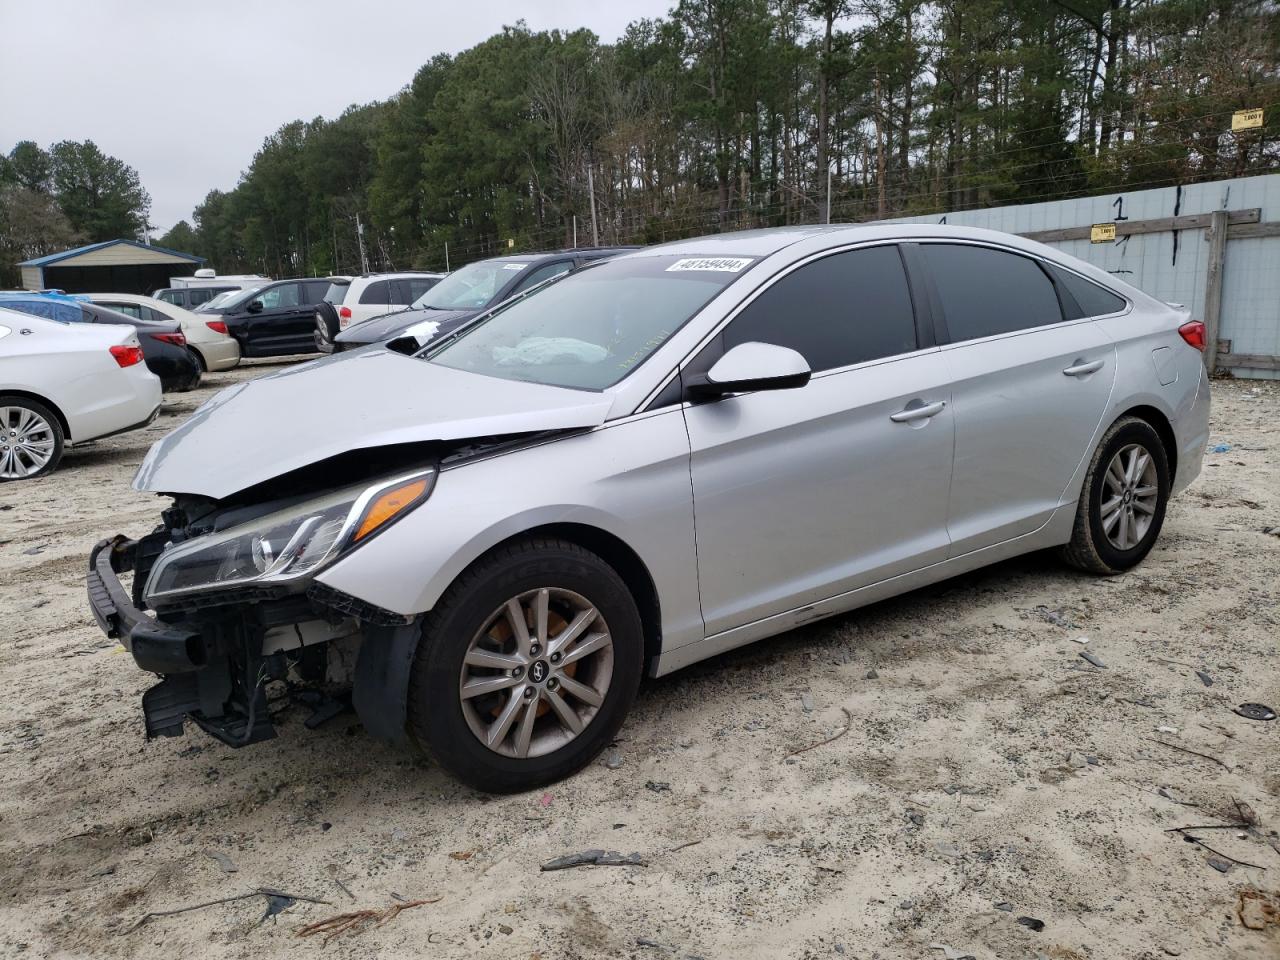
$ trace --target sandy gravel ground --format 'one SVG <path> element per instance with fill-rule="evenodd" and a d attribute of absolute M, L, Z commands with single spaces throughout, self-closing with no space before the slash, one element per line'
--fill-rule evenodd
<path fill-rule="evenodd" d="M 1245 700 L 1280 706 L 1280 537 L 1261 532 L 1280 523 L 1280 384 L 1216 383 L 1212 441 L 1232 448 L 1209 456 L 1201 479 L 1172 505 L 1160 544 L 1139 570 L 1112 580 L 1071 573 L 1050 556 L 1026 557 L 738 651 L 646 686 L 609 759 L 542 793 L 494 799 L 476 794 L 413 758 L 367 739 L 351 714 L 308 733 L 296 708 L 283 718 L 280 739 L 237 752 L 196 733 L 145 744 L 138 697 L 152 681 L 94 628 L 84 600 L 83 567 L 91 543 L 118 530 L 137 535 L 154 523 L 160 503 L 128 487 L 146 447 L 219 386 L 263 371 L 262 365 L 210 377 L 199 392 L 172 396 L 153 427 L 73 452 L 50 479 L 0 487 L 0 957 L 202 957 L 853 958 L 1265 958 L 1280 958 L 1280 926 L 1250 931 L 1237 916 L 1242 891 L 1280 891 L 1280 723 L 1249 722 L 1230 709 Z M 381 925 L 328 943 L 295 935 L 303 925 L 352 909 L 385 909 L 399 898 L 432 900 Z M 263 921 L 267 900 L 256 896 L 135 926 L 145 914 L 242 894 L 261 886 L 312 898 Z M 646 865 L 539 872 L 548 859 L 592 847 L 641 854 Z M 1252 807 L 1258 826 L 1195 834 L 1241 867 L 1167 831 L 1174 826 L 1238 822 L 1236 799 Z M 1106 670 L 1085 663 L 1082 648 L 1101 658 Z M 787 758 L 846 729 L 839 739 Z"/>

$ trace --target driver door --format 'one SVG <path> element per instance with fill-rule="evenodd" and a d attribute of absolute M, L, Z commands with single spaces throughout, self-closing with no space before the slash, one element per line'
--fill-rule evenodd
<path fill-rule="evenodd" d="M 708 637 L 803 608 L 869 584 L 947 559 L 949 543 L 946 521 L 954 438 L 948 368 L 926 331 L 918 331 L 906 273 L 896 244 L 832 253 L 790 271 L 750 302 L 684 372 L 703 372 L 725 351 L 745 341 L 766 342 L 792 348 L 806 357 L 814 376 L 803 388 L 737 394 L 684 408 L 690 441 L 701 604 Z"/>
<path fill-rule="evenodd" d="M 251 313 L 247 325 L 246 354 L 253 357 L 279 356 L 301 351 L 298 341 L 298 321 L 304 309 L 300 283 L 289 282 L 270 287 L 257 296 L 253 302 L 262 304 L 262 309 Z M 312 319 L 308 334 L 314 324 Z"/>

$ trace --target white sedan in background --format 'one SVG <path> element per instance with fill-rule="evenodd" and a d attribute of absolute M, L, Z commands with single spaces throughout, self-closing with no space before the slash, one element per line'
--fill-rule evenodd
<path fill-rule="evenodd" d="M 237 366 L 240 360 L 239 344 L 227 331 L 225 323 L 218 316 L 205 318 L 178 305 L 147 296 L 121 293 L 92 293 L 87 295 L 92 303 L 144 320 L 178 323 L 187 340 L 187 344 L 199 360 L 203 372 L 223 371 Z"/>
<path fill-rule="evenodd" d="M 88 442 L 149 424 L 157 415 L 161 401 L 161 381 L 147 369 L 135 329 L 124 325 L 66 324 L 0 308 L 0 481 L 31 479 L 51 472 L 59 463 L 65 446 Z"/>

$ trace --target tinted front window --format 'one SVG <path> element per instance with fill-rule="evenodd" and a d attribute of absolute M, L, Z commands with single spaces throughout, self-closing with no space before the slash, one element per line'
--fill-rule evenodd
<path fill-rule="evenodd" d="M 1127 304 L 1125 300 L 1097 284 L 1065 270 L 1059 269 L 1057 275 L 1061 284 L 1080 307 L 1082 317 L 1092 317 L 1115 313 L 1124 310 Z"/>
<path fill-rule="evenodd" d="M 269 288 L 263 291 L 257 299 L 262 303 L 264 309 L 268 310 L 292 307 L 299 305 L 299 284 L 291 283 Z"/>
<path fill-rule="evenodd" d="M 801 267 L 771 285 L 731 322 L 724 332 L 724 350 L 745 342 L 762 342 L 788 347 L 801 353 L 815 372 L 913 351 L 917 348 L 913 311 L 904 267 L 896 246 L 882 246 L 834 254 Z"/>
<path fill-rule="evenodd" d="M 360 304 L 371 305 L 385 305 L 391 303 L 389 285 L 387 280 L 370 283 L 362 293 L 359 300 Z"/>
<path fill-rule="evenodd" d="M 585 389 L 601 389 L 622 380 L 752 262 L 747 258 L 685 258 L 668 255 L 616 260 L 580 271 L 504 307 L 483 322 L 466 329 L 456 340 L 448 341 L 426 355 L 432 363 L 495 377 Z"/>
<path fill-rule="evenodd" d="M 537 268 L 525 271 L 516 287 L 512 288 L 511 295 L 516 294 L 548 279 L 569 272 L 572 266 L 571 261 L 560 261 L 547 264 Z"/>
<path fill-rule="evenodd" d="M 439 282 L 439 278 L 429 277 L 421 277 L 398 281 L 402 288 L 403 299 L 396 302 L 408 304 L 413 303 Z"/>
<path fill-rule="evenodd" d="M 946 325 L 952 342 L 965 341 L 1060 322 L 1063 318 L 1057 296 L 1047 275 L 1035 261 L 1027 257 L 979 246 L 923 243 L 919 248 L 929 268 L 940 298 Z"/>

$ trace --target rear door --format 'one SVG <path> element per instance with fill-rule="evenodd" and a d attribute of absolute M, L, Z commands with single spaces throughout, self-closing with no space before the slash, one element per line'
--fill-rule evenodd
<path fill-rule="evenodd" d="M 969 243 L 925 242 L 907 246 L 909 261 L 928 272 L 939 341 L 951 377 L 955 420 L 955 456 L 947 515 L 953 557 L 1032 532 L 1044 524 L 1059 505 L 1075 471 L 1092 450 L 1117 372 L 1114 344 L 1096 324 L 1063 307 L 1063 297 L 1049 271 L 1036 259 L 1008 249 Z"/>
<path fill-rule="evenodd" d="M 948 550 L 946 523 L 953 440 L 948 373 L 939 351 L 917 328 L 906 274 L 897 246 L 885 245 L 832 253 L 795 268 L 762 291 L 686 369 L 685 374 L 703 372 L 729 348 L 751 340 L 791 347 L 806 357 L 814 376 L 804 388 L 739 394 L 687 407 L 701 599 L 707 634 L 713 635 L 800 608 L 944 559 Z"/>

